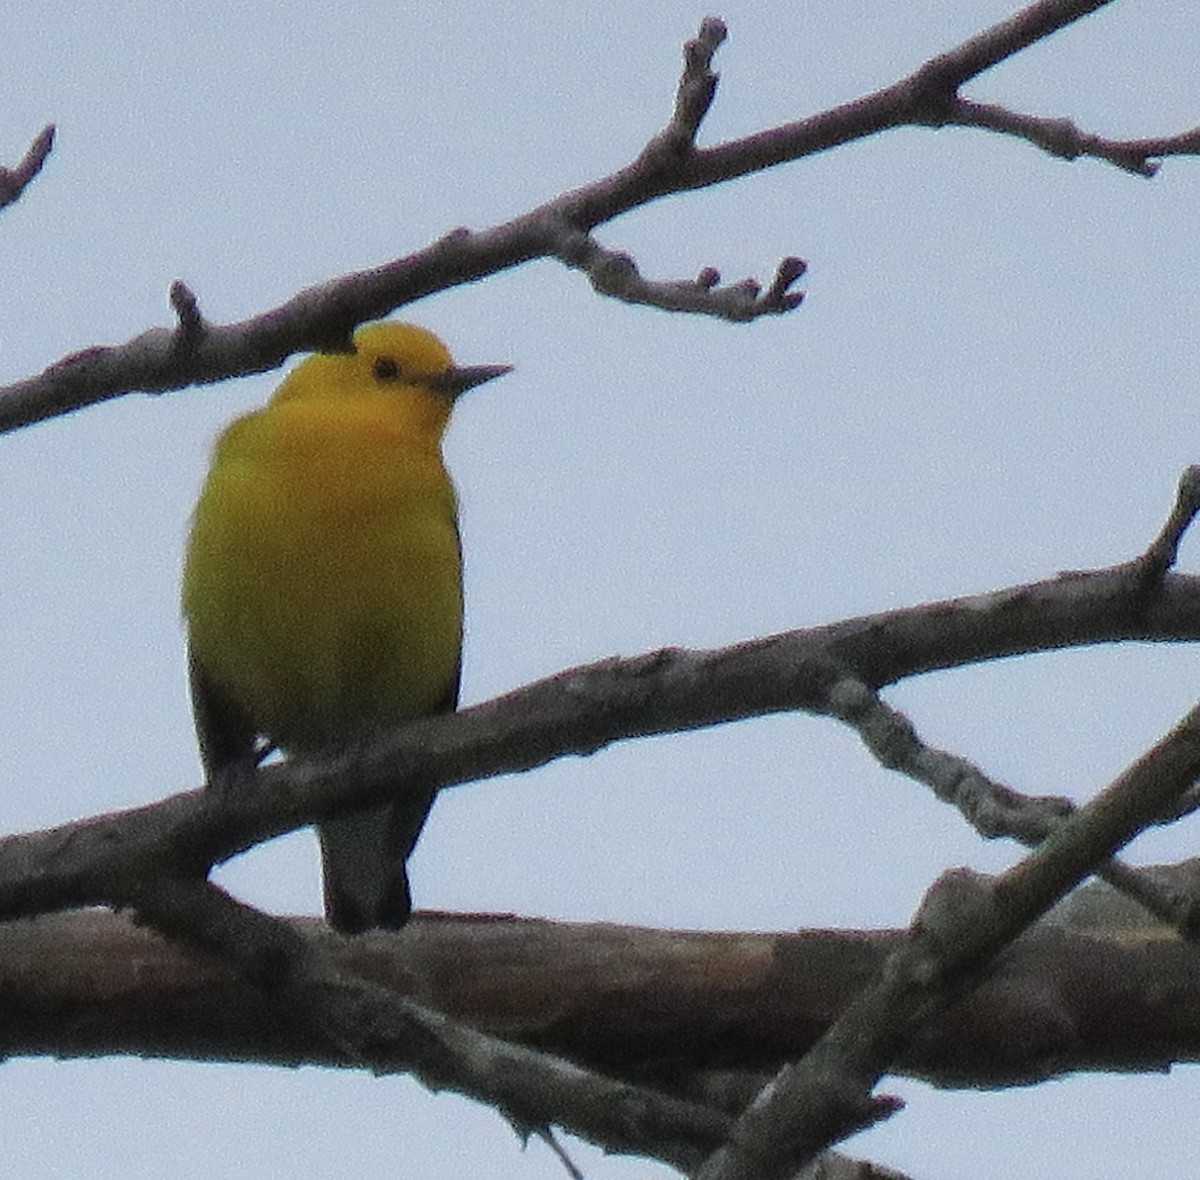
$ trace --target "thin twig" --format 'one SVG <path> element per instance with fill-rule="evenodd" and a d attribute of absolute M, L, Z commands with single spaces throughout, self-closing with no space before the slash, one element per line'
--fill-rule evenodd
<path fill-rule="evenodd" d="M 846 679 L 829 694 L 835 716 L 853 727 L 881 765 L 930 786 L 939 799 L 954 805 L 984 839 L 1012 838 L 1029 847 L 1037 847 L 1069 820 L 1078 808 L 1069 798 L 1058 796 L 1029 796 L 991 778 L 968 759 L 924 743 L 910 720 L 860 682 Z M 1194 905 L 1176 890 L 1116 859 L 1099 867 L 1096 874 L 1186 937 L 1193 936 L 1195 923 Z"/>
<path fill-rule="evenodd" d="M 33 141 L 20 163 L 12 168 L 0 166 L 0 210 L 16 202 L 36 176 L 40 173 L 53 146 L 56 129 L 52 124 L 46 126 Z"/>
<path fill-rule="evenodd" d="M 1186 532 L 1200 512 L 1200 464 L 1187 467 L 1180 478 L 1173 507 L 1159 534 L 1134 564 L 1141 590 L 1148 593 L 1162 585 L 1163 578 L 1176 563 L 1179 547 Z"/>
<path fill-rule="evenodd" d="M 432 1091 L 452 1090 L 491 1105 L 519 1125 L 546 1127 L 551 1122 L 612 1152 L 653 1156 L 682 1170 L 692 1170 L 727 1133 L 732 1120 L 722 1112 L 604 1076 L 548 1054 L 477 1031 L 361 977 L 338 971 L 315 955 L 308 956 L 308 967 L 277 992 L 278 1003 L 298 1010 L 355 1064 L 369 1063 L 377 1074 L 412 1073 Z"/>

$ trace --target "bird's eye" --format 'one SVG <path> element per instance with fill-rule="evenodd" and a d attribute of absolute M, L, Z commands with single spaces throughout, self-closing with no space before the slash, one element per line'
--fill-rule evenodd
<path fill-rule="evenodd" d="M 398 380 L 400 376 L 400 367 L 396 360 L 390 357 L 378 357 L 373 364 L 373 375 L 378 381 L 389 382 Z"/>

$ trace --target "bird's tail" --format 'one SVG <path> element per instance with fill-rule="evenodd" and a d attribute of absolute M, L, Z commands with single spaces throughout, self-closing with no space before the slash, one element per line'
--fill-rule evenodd
<path fill-rule="evenodd" d="M 328 922 L 341 933 L 354 934 L 375 928 L 399 929 L 407 922 L 412 908 L 406 864 L 430 810 L 435 791 L 416 791 L 399 801 L 323 822 L 318 828 L 322 855 L 325 911 Z"/>

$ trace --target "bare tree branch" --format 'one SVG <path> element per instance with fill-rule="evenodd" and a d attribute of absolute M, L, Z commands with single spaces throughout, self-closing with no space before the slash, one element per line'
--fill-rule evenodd
<path fill-rule="evenodd" d="M 47 125 L 33 141 L 20 163 L 14 168 L 0 166 L 0 210 L 18 201 L 28 186 L 40 172 L 53 146 L 55 131 L 54 125 Z"/>
<path fill-rule="evenodd" d="M 431 1090 L 454 1090 L 493 1106 L 519 1127 L 549 1127 L 552 1123 L 617 1153 L 650 1155 L 688 1172 L 700 1162 L 705 1145 L 718 1144 L 728 1131 L 729 1120 L 723 1113 L 607 1078 L 541 1051 L 528 1049 L 461 1025 L 436 1010 L 412 1003 L 358 973 L 333 970 L 314 957 L 318 967 L 296 975 L 272 997 L 277 1004 L 298 1009 L 355 1063 L 367 1064 L 375 1073 L 411 1072 Z"/>
<path fill-rule="evenodd" d="M 175 280 L 169 290 L 169 301 L 177 316 L 178 324 L 176 332 L 177 344 L 182 348 L 192 348 L 202 337 L 208 328 L 200 312 L 197 297 L 183 281 Z"/>
<path fill-rule="evenodd" d="M 704 652 L 673 649 L 573 669 L 456 714 L 418 721 L 385 736 L 378 745 L 321 762 L 271 766 L 259 770 L 252 787 L 221 797 L 200 789 L 149 806 L 0 840 L 0 917 L 15 917 L 80 905 L 145 906 L 161 881 L 158 906 L 180 906 L 173 916 L 159 909 L 144 916 L 178 937 L 192 930 L 195 945 L 239 948 L 247 970 L 269 972 L 287 950 L 271 932 L 261 946 L 235 910 L 208 889 L 192 892 L 177 883 L 201 883 L 210 867 L 262 841 L 346 808 L 381 802 L 413 781 L 450 786 L 533 768 L 565 755 L 591 753 L 616 740 L 686 730 L 789 709 L 837 717 L 847 716 L 846 685 L 855 682 L 873 690 L 910 675 L 1016 653 L 1131 639 L 1174 641 L 1200 639 L 1200 577 L 1169 575 L 1148 602 L 1127 565 L 983 595 L 859 618 Z M 225 911 L 237 929 L 215 933 L 213 915 Z"/>
<path fill-rule="evenodd" d="M 1075 804 L 1067 797 L 1030 797 L 988 777 L 980 768 L 959 755 L 924 744 L 909 718 L 886 704 L 875 690 L 848 676 L 829 695 L 836 716 L 857 730 L 865 745 L 882 765 L 930 786 L 939 798 L 954 805 L 984 838 L 1012 837 L 1031 847 L 1037 847 L 1075 811 Z M 1182 538 L 1200 510 L 1200 466 L 1191 466 L 1182 473 L 1171 512 L 1156 538 L 1142 555 L 1124 567 L 1130 572 L 1133 610 L 1157 593 L 1168 570 L 1174 566 Z M 1200 898 L 1116 860 L 1097 868 L 1100 877 L 1188 939 L 1196 935 Z M 1198 805 L 1195 793 L 1185 793 L 1174 808 L 1156 822 L 1172 822 Z"/>
<path fill-rule="evenodd" d="M 715 97 L 719 76 L 711 70 L 712 57 L 728 34 L 724 22 L 714 17 L 706 17 L 702 21 L 697 37 L 684 44 L 685 68 L 678 87 L 673 116 L 665 136 L 674 140 L 678 151 L 694 145 L 701 124 L 708 112 Z"/>
<path fill-rule="evenodd" d="M 195 790 L 146 807 L 0 841 L 0 916 L 13 917 L 93 904 L 129 908 L 139 921 L 192 950 L 161 946 L 129 964 L 146 984 L 148 961 L 208 984 L 197 1003 L 205 1037 L 245 1037 L 206 1050 L 238 1059 L 307 1059 L 382 1072 L 409 1070 L 432 1088 L 449 1087 L 496 1106 L 525 1135 L 560 1125 L 609 1149 L 652 1155 L 707 1180 L 791 1177 L 832 1142 L 895 1111 L 899 1103 L 873 1093 L 886 1068 L 942 1079 L 955 1075 L 936 1050 L 964 1040 L 946 1029 L 1002 998 L 1026 1035 L 1018 1053 L 1006 1042 L 995 1076 L 1040 1075 L 1100 1060 L 1080 1032 L 1081 1015 L 1104 989 L 1068 999 L 1027 974 L 1023 993 L 1004 991 L 1023 955 L 1060 947 L 1093 964 L 1101 952 L 1057 928 L 1019 937 L 1050 905 L 1094 871 L 1190 936 L 1200 927 L 1200 904 L 1171 882 L 1109 859 L 1139 831 L 1198 804 L 1200 707 L 1087 807 L 1016 793 L 958 755 L 923 744 L 909 720 L 882 701 L 878 690 L 907 676 L 1013 654 L 1124 640 L 1193 641 L 1200 637 L 1200 579 L 1170 575 L 1182 536 L 1200 509 L 1200 468 L 1188 468 L 1171 517 L 1143 556 L 1108 570 L 1073 572 L 1045 582 L 792 632 L 713 651 L 666 650 L 570 670 L 459 714 L 417 722 L 338 758 L 264 768 L 252 788 L 224 796 Z M 550 987 L 539 994 L 538 1026 L 521 1030 L 511 1008 L 498 1028 L 432 986 L 422 968 L 421 920 L 400 934 L 344 941 L 242 905 L 206 880 L 212 866 L 266 839 L 348 808 L 380 802 L 413 781 L 447 787 L 532 767 L 628 738 L 690 729 L 788 709 L 833 717 L 854 726 L 878 761 L 930 785 L 986 834 L 1013 834 L 1038 849 L 995 879 L 958 869 L 935 882 L 908 931 L 874 940 L 851 989 L 806 1025 L 790 1014 L 786 1044 L 766 1043 L 762 1008 L 740 1008 L 757 1025 L 752 1052 L 719 1041 L 736 1022 L 726 1011 L 690 1042 L 673 1023 L 671 1041 L 651 1057 L 653 1016 L 635 1028 L 636 1059 L 596 1032 L 613 997 L 601 997 L 579 1031 Z M 785 256 L 766 288 L 751 278 L 724 285 L 710 266 L 690 280 L 646 280 L 632 257 L 595 241 L 595 228 L 661 197 L 718 184 L 896 127 L 971 127 L 1020 138 L 1061 159 L 1091 157 L 1148 177 L 1166 155 L 1200 155 L 1200 127 L 1166 138 L 1109 140 L 1067 121 L 972 101 L 959 92 L 977 75 L 1110 2 L 1106 0 L 1039 0 L 883 89 L 819 114 L 708 148 L 697 141 L 720 80 L 711 65 L 727 29 L 710 17 L 686 46 L 671 119 L 626 167 L 481 233 L 458 228 L 418 253 L 305 290 L 278 307 L 236 324 L 207 323 L 195 294 L 180 280 L 169 289 L 177 327 L 149 331 L 121 346 L 87 349 L 0 391 L 0 430 L 8 430 L 133 391 L 158 392 L 273 368 L 298 349 L 344 349 L 354 327 L 431 293 L 547 256 L 585 273 L 597 291 L 627 302 L 741 322 L 798 308 L 804 260 Z M 177 1008 L 169 1012 L 174 1044 L 149 1024 L 162 1013 L 123 994 L 125 1025 L 97 999 L 94 1024 L 56 1025 L 73 1007 L 2 982 L 10 964 L 0 954 L 0 991 L 25 1005 L 0 1017 L 0 1052 L 28 1052 L 36 1037 L 76 1036 L 81 1051 L 113 1051 L 114 1037 L 156 1052 L 194 1053 Z M 776 937 L 771 949 L 720 946 L 726 962 L 779 990 L 782 956 L 800 951 Z M 0 168 L 0 208 L 17 200 L 44 164 L 54 137 L 48 126 L 15 169 Z M 212 995 L 273 1014 L 270 1029 L 213 1020 Z M 1199 1053 L 1200 1035 L 1190 1030 L 1139 1053 L 1156 1064 Z M 8 947 L 40 932 L 29 924 L 0 928 Z M 746 1103 L 769 1069 L 779 1074 Z M 1179 972 L 1193 985 L 1190 958 Z"/>
<path fill-rule="evenodd" d="M 589 235 L 580 233 L 565 241 L 557 256 L 568 265 L 585 272 L 598 292 L 629 303 L 656 307 L 663 310 L 715 315 L 733 322 L 745 322 L 770 314 L 782 314 L 797 308 L 804 299 L 804 294 L 790 289 L 808 269 L 804 260 L 789 256 L 781 261 L 773 281 L 764 293 L 758 281 L 746 279 L 721 287 L 719 271 L 707 267 L 693 280 L 654 282 L 643 279 L 631 254 L 604 249 Z"/>
<path fill-rule="evenodd" d="M 1032 848 L 1040 845 L 1076 811 L 1075 803 L 1065 796 L 1028 796 L 987 776 L 980 768 L 959 755 L 927 745 L 921 740 L 910 720 L 860 683 L 846 679 L 833 691 L 841 719 L 855 728 L 870 751 L 882 765 L 932 787 L 937 797 L 955 806 L 980 835 L 988 839 L 1011 837 Z M 1097 868 L 1097 875 L 1185 937 L 1191 937 L 1196 926 L 1195 900 L 1147 874 L 1116 859 Z"/>
<path fill-rule="evenodd" d="M 840 1139 L 896 1111 L 897 1101 L 871 1095 L 885 1070 L 919 1031 L 980 982 L 993 958 L 1039 916 L 1163 812 L 1200 777 L 1200 705 L 1176 725 L 1175 729 L 1021 863 L 993 878 L 961 868 L 942 875 L 927 894 L 903 944 L 889 958 L 874 982 L 856 997 L 821 1040 L 797 1065 L 784 1068 L 740 1117 L 729 1140 L 696 1174 L 698 1180 L 786 1180 L 819 1152 Z"/>
<path fill-rule="evenodd" d="M 52 1044 L 58 1057 L 126 1053 L 295 1065 L 305 1063 L 411 1074 L 432 1090 L 451 1090 L 495 1107 L 519 1127 L 537 1131 L 557 1125 L 610 1151 L 652 1156 L 686 1171 L 696 1167 L 726 1136 L 732 1121 L 725 1111 L 591 1067 L 570 1031 L 560 1042 L 577 1060 L 555 1055 L 553 1018 L 544 1001 L 549 988 L 583 1012 L 577 984 L 601 978 L 580 966 L 644 936 L 667 970 L 680 959 L 664 932 L 614 930 L 598 947 L 585 928 L 545 923 L 419 915 L 405 932 L 344 939 L 312 920 L 293 920 L 291 934 L 305 944 L 305 964 L 284 985 L 264 990 L 224 962 L 167 943 L 112 915 L 90 912 L 0 926 L 0 985 L 8 1000 L 0 1017 L 0 1052 L 37 1055 Z M 497 989 L 499 959 L 527 964 L 509 977 L 520 989 Z"/>
<path fill-rule="evenodd" d="M 104 911 L 86 911 L 0 925 L 0 1055 L 68 1057 L 131 1054 L 180 1059 L 415 1072 L 422 1082 L 495 1103 L 526 1125 L 562 1125 L 611 1150 L 634 1150 L 681 1164 L 718 1147 L 747 1099 L 780 1067 L 810 1049 L 905 941 L 904 931 L 690 932 L 488 916 L 418 914 L 403 932 L 342 939 L 314 919 L 289 919 L 288 926 L 320 963 L 282 987 L 262 988 L 225 960 L 187 950 Z M 1200 962 L 1192 947 L 1143 926 L 1111 931 L 1040 926 L 1018 941 L 973 995 L 928 1024 L 892 1064 L 894 1071 L 956 1088 L 1025 1085 L 1076 1070 L 1148 1070 L 1200 1059 Z"/>
<path fill-rule="evenodd" d="M 959 88 L 981 72 L 1104 5 L 1111 0 L 1042 0 L 926 63 L 893 85 L 813 116 L 710 147 L 697 147 L 696 135 L 717 91 L 711 58 L 726 35 L 723 22 L 708 17 L 685 47 L 685 61 L 671 120 L 629 165 L 610 175 L 563 194 L 506 223 L 478 232 L 459 228 L 414 254 L 316 286 L 251 319 L 224 325 L 202 323 L 195 315 L 194 296 L 189 304 L 177 329 L 154 328 L 120 346 L 92 347 L 64 358 L 39 374 L 0 389 L 0 431 L 11 430 L 131 392 L 157 393 L 269 370 L 297 351 L 342 348 L 355 326 L 432 294 L 540 258 L 555 258 L 586 272 L 598 291 L 626 301 L 741 322 L 799 307 L 803 295 L 790 289 L 805 271 L 799 258 L 784 258 L 766 292 L 751 278 L 721 288 L 716 270 L 705 267 L 695 280 L 644 280 L 629 255 L 601 247 L 590 236 L 596 227 L 664 196 L 707 187 L 796 160 L 882 131 L 907 126 L 966 126 L 1018 136 L 1062 158 L 1094 157 L 1147 177 L 1155 172 L 1155 158 L 1200 153 L 1200 129 L 1161 139 L 1110 140 L 1080 131 L 1068 121 L 1023 114 L 961 98 Z"/>
<path fill-rule="evenodd" d="M 1200 155 L 1200 127 L 1169 138 L 1132 140 L 1113 140 L 1082 131 L 1070 119 L 1037 117 L 1016 112 L 998 106 L 959 100 L 944 119 L 936 121 L 936 125 L 954 125 L 994 131 L 1024 139 L 1047 153 L 1068 161 L 1088 157 L 1108 162 L 1128 172 L 1148 178 L 1155 176 L 1160 166 L 1153 160 L 1171 155 Z"/>
<path fill-rule="evenodd" d="M 967 40 L 954 50 L 933 59 L 924 68 L 939 77 L 939 85 L 956 90 L 972 78 L 1072 23 L 1108 5 L 1113 0 L 1040 0 Z"/>
<path fill-rule="evenodd" d="M 1142 583 L 1142 592 L 1149 594 L 1156 591 L 1167 571 L 1174 567 L 1178 556 L 1179 547 L 1186 532 L 1200 512 L 1200 465 L 1193 465 L 1184 470 L 1179 481 L 1174 505 L 1160 532 L 1147 549 L 1133 564 Z"/>

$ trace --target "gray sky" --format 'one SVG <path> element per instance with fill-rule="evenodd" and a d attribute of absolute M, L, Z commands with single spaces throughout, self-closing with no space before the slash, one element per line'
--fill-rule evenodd
<path fill-rule="evenodd" d="M 513 362 L 518 372 L 462 403 L 447 448 L 463 502 L 468 622 L 464 699 L 471 703 L 574 663 L 671 644 L 704 646 L 1128 559 L 1158 530 L 1182 467 L 1195 461 L 1200 161 L 1172 160 L 1152 183 L 975 132 L 909 130 L 641 211 L 599 231 L 603 243 L 633 251 L 650 277 L 769 275 L 785 253 L 810 259 L 809 300 L 796 314 L 739 327 L 614 304 L 557 265 L 542 262 L 402 311 L 445 337 L 462 363 Z M 729 22 L 720 94 L 702 135 L 708 143 L 795 118 L 880 86 L 1012 10 L 1016 2 L 650 4 L 468 3 L 30 5 L 6 16 L 0 160 L 13 164 L 45 121 L 61 128 L 46 174 L 0 221 L 0 382 L 25 376 L 70 351 L 168 323 L 167 286 L 182 277 L 214 321 L 241 318 L 276 304 L 302 286 L 404 254 L 459 223 L 482 228 L 626 163 L 669 115 L 682 43 L 710 10 Z M 440 801 L 412 867 L 417 905 L 703 928 L 901 925 L 945 866 L 1002 867 L 1013 851 L 984 845 L 921 787 L 876 768 L 852 735 L 827 720 L 783 717 L 640 744 L 451 793 Z M 0 592 L 2 829 L 33 829 L 151 800 L 199 782 L 176 601 L 181 543 L 213 435 L 230 416 L 262 403 L 278 374 L 156 398 L 128 398 L 2 440 L 0 539 L 9 558 Z M 537 1142 L 524 1153 L 496 1113 L 395 1077 L 121 1060 L 64 1064 L 13 1060 L 0 1069 L 0 1140 L 11 1175 L 121 1177 L 560 1177 L 560 1164 Z M 1088 796 L 1173 723 L 1195 698 L 1194 652 L 1129 646 L 1015 661 L 926 678 L 888 693 L 923 732 L 1024 790 Z M 1076 1078 L 1022 1093 L 955 1095 L 889 1080 L 910 1108 L 849 1148 L 928 1178 L 1002 1178 L 1050 1165 L 1060 1180 L 1183 1170 L 1195 1162 L 1196 1070 L 1163 1078 Z M 1172 134 L 1200 121 L 1195 11 L 1125 0 L 984 77 L 969 93 L 1115 135 Z M 317 912 L 316 844 L 304 832 L 232 863 L 219 878 L 241 897 L 279 912 Z M 571 1146 L 591 1180 L 673 1174 Z M 1135 860 L 1196 853 L 1195 822 L 1138 844 Z"/>

